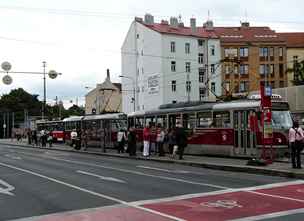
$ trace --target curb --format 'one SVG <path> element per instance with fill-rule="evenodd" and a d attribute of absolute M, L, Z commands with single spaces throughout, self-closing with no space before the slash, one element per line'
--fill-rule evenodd
<path fill-rule="evenodd" d="M 138 160 L 147 160 L 155 162 L 166 163 L 170 163 L 183 165 L 197 167 L 210 169 L 227 171 L 236 172 L 240 172 L 252 174 L 257 174 L 275 176 L 291 178 L 304 179 L 304 173 L 298 173 L 285 170 L 279 170 L 263 168 L 251 166 L 241 165 L 240 166 L 209 163 L 200 163 L 188 161 L 184 161 L 165 159 L 146 158 L 139 156 L 133 157 L 122 155 L 108 153 L 96 152 L 92 151 L 74 150 L 64 149 L 53 147 L 51 148 L 47 147 L 42 148 L 37 148 L 42 150 L 53 150 L 66 152 L 81 153 L 92 155 L 96 155 L 112 157 L 129 159 Z M 0 144 L 11 146 L 23 147 L 36 149 L 37 147 L 32 146 L 24 144 L 20 144 L 4 143 L 0 142 Z"/>

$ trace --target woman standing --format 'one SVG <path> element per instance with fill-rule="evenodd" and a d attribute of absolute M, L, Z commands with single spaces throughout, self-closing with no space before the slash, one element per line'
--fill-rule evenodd
<path fill-rule="evenodd" d="M 149 156 L 150 141 L 151 133 L 150 135 L 150 130 L 149 126 L 146 126 L 143 131 L 143 141 L 144 145 L 143 152 L 143 156 L 145 157 Z"/>
<path fill-rule="evenodd" d="M 135 130 L 132 126 L 129 130 L 128 137 L 128 145 L 129 155 L 132 156 L 136 156 L 136 135 Z"/>
<path fill-rule="evenodd" d="M 170 128 L 168 132 L 168 144 L 169 154 L 172 155 L 173 153 L 173 149 L 174 145 L 176 145 L 175 129 L 174 128 Z"/>
<path fill-rule="evenodd" d="M 292 128 L 290 128 L 289 133 L 289 141 L 291 149 L 291 153 L 292 167 L 295 168 L 300 169 L 301 167 L 301 154 L 304 136 L 304 133 L 301 127 L 299 127 L 299 123 L 295 121 Z"/>

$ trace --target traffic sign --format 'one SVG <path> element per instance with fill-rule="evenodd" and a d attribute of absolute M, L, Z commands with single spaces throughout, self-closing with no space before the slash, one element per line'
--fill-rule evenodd
<path fill-rule="evenodd" d="M 1 66 L 3 70 L 8 72 L 9 70 L 10 72 L 11 67 L 12 67 L 10 63 L 6 61 L 2 63 Z"/>
<path fill-rule="evenodd" d="M 7 85 L 10 85 L 11 84 L 13 80 L 9 75 L 5 75 L 2 79 L 3 83 Z"/>

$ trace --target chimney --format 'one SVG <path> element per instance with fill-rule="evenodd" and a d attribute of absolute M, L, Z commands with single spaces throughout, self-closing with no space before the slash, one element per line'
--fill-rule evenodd
<path fill-rule="evenodd" d="M 213 23 L 213 21 L 211 20 L 207 20 L 206 24 L 205 22 L 203 26 L 207 31 L 211 31 L 214 30 Z"/>
<path fill-rule="evenodd" d="M 250 23 L 248 22 L 241 22 L 241 27 L 248 28 L 250 27 Z"/>
<path fill-rule="evenodd" d="M 110 71 L 111 70 L 107 69 L 107 77 L 110 81 Z"/>
<path fill-rule="evenodd" d="M 171 17 L 170 20 L 170 25 L 173 27 L 177 28 L 178 26 L 178 19 L 175 17 Z"/>
<path fill-rule="evenodd" d="M 191 29 L 193 33 L 197 31 L 196 24 L 196 19 L 195 18 L 191 18 L 190 21 L 190 23 Z"/>
<path fill-rule="evenodd" d="M 143 22 L 143 19 L 139 17 L 135 17 L 135 21 L 141 23 Z"/>
<path fill-rule="evenodd" d="M 145 14 L 145 24 L 149 25 L 153 25 L 154 23 L 154 17 L 150 14 L 146 13 L 148 14 Z"/>

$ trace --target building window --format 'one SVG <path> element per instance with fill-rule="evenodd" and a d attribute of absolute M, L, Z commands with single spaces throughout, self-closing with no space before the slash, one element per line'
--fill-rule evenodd
<path fill-rule="evenodd" d="M 144 74 L 144 68 L 142 68 L 142 74 Z"/>
<path fill-rule="evenodd" d="M 268 65 L 264 64 L 263 64 L 261 65 L 260 66 L 260 75 L 263 75 L 268 74 Z"/>
<path fill-rule="evenodd" d="M 280 81 L 279 84 L 280 89 L 281 88 L 285 87 L 284 82 L 285 81 Z"/>
<path fill-rule="evenodd" d="M 138 35 L 137 33 L 136 38 L 139 39 L 139 34 Z"/>
<path fill-rule="evenodd" d="M 173 93 L 174 92 L 176 91 L 176 82 L 174 79 L 171 83 L 171 87 Z"/>
<path fill-rule="evenodd" d="M 198 56 L 198 62 L 199 64 L 203 64 L 204 60 L 204 54 L 203 53 L 199 53 Z"/>
<path fill-rule="evenodd" d="M 293 56 L 293 59 L 296 63 L 298 60 L 298 56 Z"/>
<path fill-rule="evenodd" d="M 175 46 L 175 42 L 171 42 L 171 51 L 173 54 L 176 50 Z"/>
<path fill-rule="evenodd" d="M 142 86 L 142 92 L 144 92 L 144 86 Z"/>
<path fill-rule="evenodd" d="M 248 57 L 248 48 L 246 47 L 244 48 L 240 48 L 240 57 Z"/>
<path fill-rule="evenodd" d="M 203 40 L 199 39 L 198 42 L 198 46 L 203 46 Z"/>
<path fill-rule="evenodd" d="M 240 74 L 243 75 L 241 74 L 246 74 L 247 76 L 248 72 L 248 65 L 246 64 L 241 64 L 240 67 Z"/>
<path fill-rule="evenodd" d="M 215 73 L 215 65 L 213 64 L 211 64 L 211 71 L 210 69 L 212 75 L 213 74 Z"/>
<path fill-rule="evenodd" d="M 212 82 L 211 85 L 211 90 L 214 94 L 215 92 L 215 82 Z"/>
<path fill-rule="evenodd" d="M 206 97 L 206 89 L 204 88 L 199 88 L 199 99 L 202 100 Z"/>
<path fill-rule="evenodd" d="M 225 67 L 225 74 L 230 74 L 230 65 L 226 64 Z"/>
<path fill-rule="evenodd" d="M 248 90 L 248 82 L 246 81 L 242 81 L 241 83 L 240 81 L 239 92 L 247 92 Z"/>
<path fill-rule="evenodd" d="M 211 55 L 214 56 L 215 54 L 215 46 L 213 44 L 211 47 Z"/>
<path fill-rule="evenodd" d="M 238 74 L 239 73 L 238 66 L 239 65 L 234 65 L 234 74 Z"/>
<path fill-rule="evenodd" d="M 174 72 L 176 71 L 176 62 L 175 61 L 171 61 L 171 71 Z"/>
<path fill-rule="evenodd" d="M 274 89 L 275 87 L 275 83 L 276 82 L 272 81 L 270 83 L 271 88 Z"/>
<path fill-rule="evenodd" d="M 284 65 L 283 64 L 279 64 L 279 76 L 282 77 L 284 76 Z"/>
<path fill-rule="evenodd" d="M 185 53 L 188 54 L 190 53 L 190 43 L 185 43 Z"/>
<path fill-rule="evenodd" d="M 281 46 L 279 49 L 279 57 L 283 57 L 283 48 Z"/>
<path fill-rule="evenodd" d="M 189 92 L 187 93 L 191 92 L 191 81 L 186 81 L 186 92 Z"/>
<path fill-rule="evenodd" d="M 203 68 L 199 68 L 199 82 L 202 83 L 204 82 L 205 73 L 205 69 Z"/>
<path fill-rule="evenodd" d="M 144 110 L 144 105 L 142 105 L 142 110 Z"/>
<path fill-rule="evenodd" d="M 191 71 L 191 66 L 190 68 L 191 64 L 190 62 L 186 62 L 185 65 L 186 63 L 186 73 L 190 73 Z"/>
<path fill-rule="evenodd" d="M 230 82 L 225 82 L 225 88 L 226 92 L 230 92 Z"/>
<path fill-rule="evenodd" d="M 225 57 L 238 57 L 238 49 L 236 48 L 225 48 L 224 51 Z"/>
<path fill-rule="evenodd" d="M 269 51 L 267 47 L 262 47 L 264 48 L 260 48 L 260 57 L 268 57 L 269 53 Z"/>
<path fill-rule="evenodd" d="M 272 76 L 270 77 L 274 77 L 274 64 L 270 64 L 269 67 L 269 74 Z"/>
<path fill-rule="evenodd" d="M 272 47 L 269 48 L 269 53 L 270 57 L 274 57 L 274 48 Z"/>

